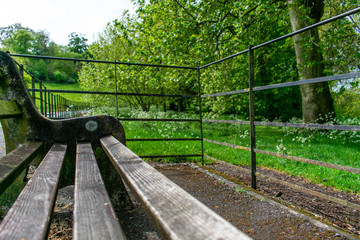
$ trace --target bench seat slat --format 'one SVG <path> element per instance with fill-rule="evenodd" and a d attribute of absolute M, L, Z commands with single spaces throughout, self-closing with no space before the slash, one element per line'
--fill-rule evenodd
<path fill-rule="evenodd" d="M 143 205 L 149 217 L 156 226 L 165 239 L 187 239 L 191 240 L 200 239 L 227 239 L 231 240 L 240 239 L 250 239 L 250 238 L 200 202 L 170 180 L 146 163 L 125 146 L 111 136 L 100 138 L 100 140 L 104 150 L 113 163 L 119 173 L 138 199 Z"/>
<path fill-rule="evenodd" d="M 45 239 L 46 236 L 51 214 L 56 197 L 58 183 L 67 145 L 54 144 L 41 163 L 17 199 L 0 225 L 0 239 Z"/>
<path fill-rule="evenodd" d="M 77 148 L 75 186 L 74 205 L 74 239 L 105 239 L 126 239 L 122 230 L 116 217 L 106 190 L 90 143 L 78 143 Z"/>
<path fill-rule="evenodd" d="M 26 143 L 1 158 L 0 159 L 0 194 L 2 194 L 6 189 L 31 162 L 41 149 L 43 144 L 42 142 L 26 142 Z"/>

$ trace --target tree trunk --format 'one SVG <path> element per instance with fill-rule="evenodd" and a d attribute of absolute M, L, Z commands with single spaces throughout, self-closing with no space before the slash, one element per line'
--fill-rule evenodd
<path fill-rule="evenodd" d="M 322 53 L 319 48 L 319 41 L 320 43 L 318 29 L 316 28 L 294 36 L 293 37 L 294 45 L 300 78 L 302 80 L 324 76 L 324 69 Z M 335 117 L 333 102 L 327 81 L 323 83 L 300 85 L 302 100 L 303 122 L 323 123 Z M 309 25 L 320 21 L 323 14 L 324 4 L 322 0 L 316 0 L 312 1 L 306 0 L 288 0 L 290 19 L 293 32 Z"/>

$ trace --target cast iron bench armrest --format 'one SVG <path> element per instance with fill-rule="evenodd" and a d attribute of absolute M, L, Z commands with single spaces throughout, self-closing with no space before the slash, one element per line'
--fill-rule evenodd
<path fill-rule="evenodd" d="M 77 143 L 76 166 L 75 184 L 74 203 L 74 220 L 73 239 L 126 239 L 124 234 L 115 215 L 110 199 L 107 193 L 90 143 Z"/>
<path fill-rule="evenodd" d="M 20 194 L 3 220 L 0 226 L 0 239 L 7 239 L 11 240 L 16 239 L 45 239 L 50 221 L 50 217 L 54 206 L 60 174 L 67 146 L 66 145 L 54 144 L 41 163 L 30 180 L 29 180 L 24 189 Z"/>
<path fill-rule="evenodd" d="M 191 240 L 202 239 L 227 239 L 231 240 L 242 239 L 250 239 L 250 238 L 200 202 L 156 170 L 146 163 L 130 150 L 112 136 L 100 138 L 103 148 L 124 181 L 142 204 L 149 218 L 157 228 L 164 239 L 187 239 Z"/>

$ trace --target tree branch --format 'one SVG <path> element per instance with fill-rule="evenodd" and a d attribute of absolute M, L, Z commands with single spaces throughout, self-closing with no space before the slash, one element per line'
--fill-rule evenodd
<path fill-rule="evenodd" d="M 187 10 L 188 9 L 184 7 L 178 0 L 174 0 L 188 15 L 196 22 L 197 22 L 197 18 Z"/>

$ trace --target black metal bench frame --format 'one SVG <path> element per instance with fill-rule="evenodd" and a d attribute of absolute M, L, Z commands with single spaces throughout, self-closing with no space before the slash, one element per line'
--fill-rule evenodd
<path fill-rule="evenodd" d="M 141 203 L 147 215 L 164 239 L 248 239 L 247 236 L 146 163 L 125 146 L 125 134 L 123 126 L 114 118 L 110 116 L 99 116 L 78 118 L 63 120 L 50 120 L 41 115 L 34 105 L 13 59 L 4 52 L 0 52 L 0 117 L 4 132 L 7 150 L 8 154 L 0 159 L 0 195 L 4 192 L 24 170 L 40 152 L 48 152 L 3 220 L 0 226 L 0 239 L 46 239 L 59 184 L 62 181 L 75 183 L 74 197 L 73 234 L 73 239 L 126 239 L 113 209 L 111 197 L 118 192 L 111 186 L 106 190 L 107 184 L 118 186 L 120 191 L 124 191 L 124 182 Z M 106 175 L 101 174 L 93 149 L 98 147 L 102 148 L 110 160 L 108 164 L 100 163 L 106 166 Z M 64 170 L 70 167 L 75 174 L 65 174 Z"/>

